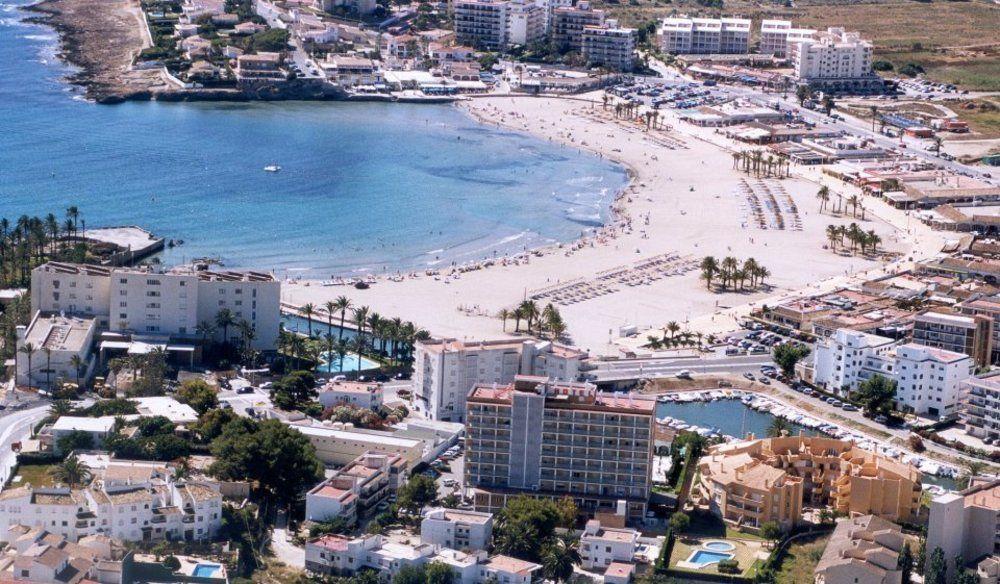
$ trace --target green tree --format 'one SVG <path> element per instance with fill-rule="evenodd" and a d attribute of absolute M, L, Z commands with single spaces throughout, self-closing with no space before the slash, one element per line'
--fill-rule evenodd
<path fill-rule="evenodd" d="M 794 375 L 795 366 L 800 360 L 809 355 L 810 351 L 807 347 L 789 343 L 783 343 L 774 347 L 773 352 L 773 358 L 775 362 L 786 376 L 791 377 Z"/>
<path fill-rule="evenodd" d="M 448 565 L 441 562 L 434 561 L 426 565 L 424 577 L 425 584 L 452 584 L 454 581 L 454 573 Z"/>
<path fill-rule="evenodd" d="M 433 479 L 423 474 L 417 474 L 409 479 L 397 492 L 397 499 L 400 506 L 412 512 L 417 512 L 426 505 L 431 503 L 437 498 L 437 485 Z"/>
<path fill-rule="evenodd" d="M 424 566 L 412 565 L 404 565 L 392 579 L 392 584 L 427 584 L 426 575 L 426 569 Z"/>
<path fill-rule="evenodd" d="M 519 496 L 509 501 L 497 515 L 494 530 L 494 546 L 497 553 L 508 555 L 529 561 L 539 562 L 542 544 L 550 542 L 560 521 L 561 513 L 556 503 L 552 501 L 532 498 L 527 496 Z"/>
<path fill-rule="evenodd" d="M 772 420 L 766 432 L 768 437 L 779 437 L 792 431 L 792 426 L 790 422 L 784 418 L 775 416 Z"/>
<path fill-rule="evenodd" d="M 770 521 L 763 523 L 760 527 L 760 534 L 765 540 L 776 541 L 781 538 L 782 531 L 779 525 L 776 522 Z"/>
<path fill-rule="evenodd" d="M 193 379 L 183 382 L 177 393 L 177 400 L 190 406 L 200 415 L 202 415 L 218 406 L 218 400 L 216 391 L 205 381 L 201 379 Z"/>
<path fill-rule="evenodd" d="M 213 409 L 206 412 L 200 416 L 198 422 L 191 427 L 198 434 L 202 441 L 209 442 L 221 435 L 224 427 L 229 423 L 239 418 L 239 416 L 229 409 Z"/>
<path fill-rule="evenodd" d="M 857 394 L 858 400 L 863 404 L 865 415 L 874 416 L 880 414 L 889 414 L 892 410 L 892 406 L 896 393 L 896 382 L 878 374 L 860 383 Z"/>
<path fill-rule="evenodd" d="M 73 455 L 68 457 L 61 463 L 51 469 L 50 473 L 52 478 L 59 483 L 64 483 L 72 488 L 89 482 L 93 475 L 88 465 L 81 461 L 77 456 Z"/>
<path fill-rule="evenodd" d="M 940 547 L 936 547 L 931 553 L 927 562 L 924 582 L 927 584 L 946 584 L 946 580 L 947 566 L 943 551 Z"/>
<path fill-rule="evenodd" d="M 901 584 L 909 584 L 914 565 L 914 559 L 909 542 L 905 542 L 898 558 L 898 567 L 902 573 Z"/>
<path fill-rule="evenodd" d="M 211 468 L 212 474 L 224 479 L 248 480 L 257 481 L 260 488 L 282 503 L 293 502 L 305 488 L 313 485 L 323 476 L 323 466 L 316 455 L 315 448 L 303 434 L 276 420 L 266 420 L 255 424 L 230 423 L 224 429 L 222 434 L 212 442 L 211 451 L 216 459 Z"/>
<path fill-rule="evenodd" d="M 546 578 L 555 582 L 568 582 L 574 573 L 574 566 L 580 563 L 580 556 L 573 545 L 559 538 L 553 538 L 553 541 L 545 545 L 541 555 L 542 573 Z"/>
<path fill-rule="evenodd" d="M 291 372 L 273 384 L 271 397 L 280 408 L 287 409 L 292 409 L 307 402 L 316 395 L 315 380 L 315 375 L 309 371 L 300 370 Z"/>
<path fill-rule="evenodd" d="M 92 434 L 79 430 L 74 430 L 61 437 L 57 442 L 57 451 L 64 454 L 79 450 L 88 450 L 94 447 Z"/>
<path fill-rule="evenodd" d="M 685 532 L 690 525 L 690 517 L 686 514 L 682 512 L 676 512 L 671 515 L 669 522 L 670 528 L 674 534 L 679 534 Z"/>
<path fill-rule="evenodd" d="M 178 558 L 172 555 L 169 555 L 163 560 L 162 565 L 167 569 L 173 572 L 181 568 L 181 564 Z"/>

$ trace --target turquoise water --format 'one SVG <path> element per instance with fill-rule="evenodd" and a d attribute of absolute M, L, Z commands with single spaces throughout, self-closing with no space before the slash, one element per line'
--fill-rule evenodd
<path fill-rule="evenodd" d="M 688 559 L 688 562 L 699 565 L 699 567 L 703 567 L 709 564 L 715 563 L 733 558 L 733 554 L 707 550 L 696 550 Z"/>
<path fill-rule="evenodd" d="M 196 577 L 207 578 L 213 578 L 217 576 L 221 568 L 221 566 L 217 564 L 207 564 L 201 563 L 196 565 L 191 574 Z"/>
<path fill-rule="evenodd" d="M 339 357 L 334 353 L 331 360 L 320 365 L 316 370 L 325 373 L 356 372 L 358 368 L 358 359 L 361 358 L 361 371 L 379 368 L 378 363 L 356 354 L 345 355 L 343 366 L 341 369 Z M 281 323 L 286 330 L 306 335 L 309 333 L 309 327 L 308 320 L 300 316 L 283 313 Z M 325 320 L 321 321 L 313 320 L 312 325 L 313 336 L 320 337 L 330 333 L 335 338 L 341 338 L 341 328 L 335 323 L 339 323 L 339 318 L 335 318 L 333 326 L 329 326 Z M 345 326 L 342 334 L 344 339 L 352 339 L 356 337 L 357 332 Z M 392 344 L 387 342 L 387 348 L 391 351 Z"/>
<path fill-rule="evenodd" d="M 329 362 L 325 362 L 326 356 L 323 356 L 324 362 L 315 369 L 319 372 L 337 374 L 342 372 L 344 373 L 357 372 L 359 368 L 358 363 L 360 358 L 362 371 L 376 369 L 380 366 L 378 363 L 354 353 L 345 355 L 343 362 L 343 367 L 341 367 L 340 360 L 335 352 Z"/>
<path fill-rule="evenodd" d="M 25 15 L 10 0 L 0 0 L 0 201 L 0 215 L 13 219 L 22 214 L 62 213 L 67 206 L 78 205 L 88 226 L 136 224 L 184 244 L 165 254 L 169 263 L 207 256 L 220 256 L 227 266 L 272 269 L 281 277 L 301 275 L 328 279 L 331 275 L 441 267 L 575 238 L 607 221 L 609 203 L 626 178 L 623 168 L 591 155 L 520 134 L 479 125 L 453 106 L 352 103 L 161 104 L 140 102 L 103 107 L 79 100 L 78 90 L 60 81 L 70 70 L 56 59 L 56 35 L 50 29 L 21 22 Z M 262 171 L 270 163 L 284 167 L 278 174 Z"/>

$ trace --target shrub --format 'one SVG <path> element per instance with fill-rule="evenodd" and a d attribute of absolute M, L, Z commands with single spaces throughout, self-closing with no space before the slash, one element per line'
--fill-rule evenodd
<path fill-rule="evenodd" d="M 741 571 L 739 567 L 738 561 L 730 559 L 725 560 L 721 560 L 718 564 L 717 568 L 720 573 L 727 574 L 736 574 Z"/>

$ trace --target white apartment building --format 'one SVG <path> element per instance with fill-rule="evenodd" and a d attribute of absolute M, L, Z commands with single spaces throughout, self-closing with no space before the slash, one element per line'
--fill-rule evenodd
<path fill-rule="evenodd" d="M 334 472 L 333 476 L 321 482 L 306 494 L 306 519 L 313 521 L 328 521 L 341 516 L 352 525 L 357 519 L 372 515 L 380 504 L 404 481 L 408 473 L 409 464 L 402 456 L 371 453 L 365 453 L 349 464 Z"/>
<path fill-rule="evenodd" d="M 993 374 L 985 377 L 971 377 L 962 382 L 961 409 L 966 431 L 977 438 L 995 440 L 1000 439 L 1000 375 Z"/>
<path fill-rule="evenodd" d="M 91 355 L 97 328 L 95 319 L 36 312 L 29 325 L 16 327 L 16 381 L 19 386 L 29 386 L 50 389 L 59 381 L 74 382 L 78 379 L 83 383 L 91 376 L 95 363 Z M 79 359 L 79 365 L 74 364 Z"/>
<path fill-rule="evenodd" d="M 580 540 L 580 547 L 581 565 L 588 570 L 606 570 L 613 562 L 629 563 L 633 561 L 638 545 L 640 535 L 637 530 L 626 528 L 608 528 L 602 527 L 600 521 L 595 519 L 587 522 Z"/>
<path fill-rule="evenodd" d="M 389 581 L 405 566 L 421 566 L 434 562 L 444 563 L 453 570 L 455 584 L 482 584 L 493 581 L 505 584 L 530 584 L 541 569 L 540 565 L 510 557 L 498 555 L 490 557 L 484 552 L 466 553 L 430 544 L 409 545 L 390 542 L 377 535 L 359 537 L 353 539 L 338 535 L 326 535 L 306 543 L 305 566 L 308 571 L 326 575 L 348 576 L 364 568 L 376 569 L 384 580 Z"/>
<path fill-rule="evenodd" d="M 51 424 L 41 429 L 40 436 L 44 443 L 51 441 L 50 445 L 54 453 L 60 453 L 59 441 L 71 434 L 82 432 L 88 434 L 91 439 L 92 448 L 102 448 L 105 439 L 111 432 L 115 424 L 115 416 L 89 417 L 61 416 Z"/>
<path fill-rule="evenodd" d="M 881 358 L 892 353 L 900 343 L 892 339 L 849 329 L 838 329 L 832 336 L 821 340 L 815 345 L 813 382 L 835 392 L 846 395 L 846 390 L 855 390 L 860 382 L 877 373 L 891 377 L 891 371 L 883 371 L 884 362 Z"/>
<path fill-rule="evenodd" d="M 814 358 L 814 383 L 843 395 L 858 388 L 859 384 L 877 374 L 897 382 L 896 399 L 898 406 L 920 414 L 942 416 L 957 413 L 961 394 L 961 383 L 973 375 L 975 370 L 974 361 L 966 355 L 913 343 L 903 343 L 888 338 L 848 329 L 838 329 L 832 336 L 817 343 Z"/>
<path fill-rule="evenodd" d="M 484 550 L 488 548 L 492 535 L 493 517 L 491 513 L 442 508 L 434 508 L 424 512 L 420 530 L 420 538 L 422 543 L 437 545 L 443 547 L 460 550 Z"/>
<path fill-rule="evenodd" d="M 546 4 L 530 0 L 514 0 L 509 3 L 507 27 L 507 45 L 513 45 L 528 46 L 536 43 L 545 41 L 548 30 L 548 10 Z"/>
<path fill-rule="evenodd" d="M 869 88 L 879 84 L 879 79 L 872 69 L 872 45 L 869 41 L 863 40 L 858 32 L 847 32 L 843 29 L 831 27 L 825 32 L 817 32 L 809 38 L 798 39 L 788 44 L 790 58 L 795 76 L 800 82 L 831 90 L 853 90 Z"/>
<path fill-rule="evenodd" d="M 713 19 L 709 18 L 690 18 L 686 16 L 664 18 L 658 29 L 659 45 L 664 52 L 675 54 L 743 54 L 749 52 L 751 25 L 750 19 L 732 18 Z"/>
<path fill-rule="evenodd" d="M 470 46 L 482 50 L 499 51 L 505 49 L 508 43 L 508 15 L 510 7 L 510 2 L 503 0 L 456 0 L 452 5 L 454 16 L 454 27 L 457 44 Z"/>
<path fill-rule="evenodd" d="M 788 53 L 788 47 L 790 43 L 811 39 L 816 31 L 812 29 L 793 28 L 791 21 L 766 19 L 761 22 L 759 53 L 764 54 L 771 54 L 777 57 L 785 57 Z"/>
<path fill-rule="evenodd" d="M 927 414 L 933 416 L 944 416 L 958 413 L 961 393 L 961 384 L 975 374 L 975 364 L 972 358 L 964 354 L 912 343 L 908 343 L 897 348 L 895 352 L 895 374 L 893 378 L 897 383 L 897 391 L 896 400 L 899 406 L 907 408 L 919 414 Z"/>
<path fill-rule="evenodd" d="M 582 51 L 583 31 L 586 27 L 605 27 L 605 12 L 600 9 L 593 9 L 586 0 L 580 0 L 573 6 L 561 6 L 553 9 L 551 23 L 551 39 L 554 46 L 561 51 Z"/>
<path fill-rule="evenodd" d="M 416 343 L 413 382 L 416 409 L 424 411 L 430 419 L 460 422 L 465 421 L 465 403 L 467 395 L 475 386 L 488 383 L 505 384 L 513 382 L 515 375 L 530 375 L 563 381 L 573 381 L 579 376 L 581 364 L 587 357 L 586 352 L 545 341 L 530 340 L 460 341 L 453 339 L 439 339 Z"/>
<path fill-rule="evenodd" d="M 382 432 L 371 430 L 358 429 L 348 424 L 327 421 L 318 425 L 290 424 L 290 426 L 305 435 L 316 449 L 317 456 L 324 464 L 332 466 L 341 466 L 349 464 L 360 456 L 367 453 L 377 453 L 402 456 L 412 466 L 422 461 L 426 445 L 425 440 L 395 436 L 390 432 Z"/>
<path fill-rule="evenodd" d="M 589 66 L 603 66 L 618 71 L 631 71 L 635 64 L 635 53 L 637 41 L 637 33 L 635 29 L 618 27 L 616 22 L 608 21 L 608 27 L 584 27 L 582 35 L 582 54 Z"/>
<path fill-rule="evenodd" d="M 9 536 L 9 527 L 17 524 L 42 528 L 73 541 L 85 536 L 104 535 L 122 541 L 155 541 L 159 540 L 196 541 L 212 539 L 221 527 L 222 501 L 219 484 L 209 481 L 175 480 L 171 469 L 164 464 L 141 461 L 116 461 L 99 471 L 89 487 L 78 489 L 63 487 L 33 488 L 29 486 L 6 490 L 0 493 L 0 542 Z"/>
<path fill-rule="evenodd" d="M 376 410 L 383 404 L 383 389 L 380 383 L 372 383 L 331 380 L 319 390 L 317 399 L 324 408 L 334 407 L 338 405 L 350 405 L 360 408 Z"/>
<path fill-rule="evenodd" d="M 1000 550 L 1000 481 L 972 478 L 969 488 L 957 493 L 947 493 L 934 498 L 931 503 L 927 533 L 927 549 L 931 551 L 941 548 L 946 558 L 962 557 L 967 561 L 975 561 L 985 556 L 995 556 Z M 950 582 L 955 574 L 954 563 L 948 561 L 948 578 Z M 995 578 L 983 581 L 997 581 Z"/>
<path fill-rule="evenodd" d="M 164 273 L 144 268 L 106 268 L 77 264 L 49 262 L 32 270 L 31 296 L 33 312 L 69 314 L 96 318 L 99 329 L 158 338 L 199 339 L 196 328 L 200 322 L 214 323 L 220 311 L 228 308 L 237 322 L 245 321 L 252 325 L 256 335 L 251 347 L 263 351 L 274 350 L 277 341 L 280 318 L 280 283 L 269 274 L 257 272 L 201 271 L 180 267 Z M 241 335 L 237 326 L 229 326 L 227 331 L 217 326 L 214 339 L 221 342 L 224 333 L 229 335 L 229 340 L 238 341 Z"/>

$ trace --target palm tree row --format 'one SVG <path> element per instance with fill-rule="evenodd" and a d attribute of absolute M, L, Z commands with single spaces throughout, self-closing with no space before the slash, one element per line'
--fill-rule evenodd
<path fill-rule="evenodd" d="M 416 341 L 429 338 L 427 331 L 418 328 L 411 322 L 396 318 L 386 318 L 372 311 L 367 306 L 355 307 L 347 297 L 341 296 L 322 305 L 326 313 L 327 330 L 325 335 L 319 336 L 314 333 L 313 322 L 321 313 L 313 303 L 304 304 L 298 312 L 307 320 L 307 338 L 283 332 L 284 343 L 280 348 L 298 361 L 307 358 L 318 362 L 320 356 L 325 353 L 328 362 L 332 362 L 333 355 L 338 354 L 342 372 L 345 356 L 352 353 L 378 355 L 388 359 L 393 364 L 412 359 L 413 349 Z M 344 331 L 349 318 L 357 331 L 352 339 L 344 339 Z M 333 329 L 335 317 L 339 319 L 339 327 L 335 336 Z M 358 359 L 359 372 L 362 362 Z"/>
<path fill-rule="evenodd" d="M 865 209 L 860 196 L 856 194 L 851 194 L 847 199 L 845 204 L 851 207 L 853 217 L 857 217 L 860 209 L 863 221 L 865 217 Z M 820 201 L 820 213 L 824 211 L 832 196 L 830 188 L 823 184 L 818 190 L 816 196 Z M 838 215 L 844 212 L 845 206 L 844 194 L 837 192 L 837 204 L 833 212 Z"/>
<path fill-rule="evenodd" d="M 653 349 L 691 346 L 696 347 L 701 346 L 704 336 L 701 332 L 680 331 L 680 325 L 675 321 L 670 321 L 664 327 L 664 331 L 662 337 L 658 337 L 653 335 L 647 336 L 648 344 L 647 346 Z"/>
<path fill-rule="evenodd" d="M 67 209 L 65 222 L 61 222 L 54 214 L 50 213 L 44 217 L 30 217 L 22 214 L 13 224 L 8 218 L 0 218 L 0 287 L 16 287 L 27 286 L 32 268 L 55 256 L 63 249 L 64 236 L 76 237 L 81 217 L 79 211 L 75 206 Z"/>
<path fill-rule="evenodd" d="M 533 300 L 524 300 L 514 309 L 501 309 L 497 315 L 503 324 L 503 330 L 506 331 L 507 320 L 515 319 L 515 332 L 520 332 L 521 320 L 525 321 L 528 334 L 535 333 L 539 334 L 548 333 L 552 339 L 559 339 L 566 333 L 566 326 L 559 311 L 552 303 L 548 303 L 543 309 L 539 310 L 538 304 Z"/>
<path fill-rule="evenodd" d="M 733 167 L 749 174 L 753 174 L 757 177 L 775 177 L 780 178 L 790 176 L 790 162 L 786 156 L 767 154 L 766 158 L 761 150 L 732 152 Z"/>
<path fill-rule="evenodd" d="M 828 225 L 826 229 L 826 235 L 832 249 L 836 250 L 838 245 L 846 248 L 849 243 L 852 252 L 858 249 L 863 253 L 874 253 L 878 251 L 878 246 L 882 241 L 881 237 L 872 229 L 866 232 L 855 223 L 852 223 L 848 226 Z"/>
<path fill-rule="evenodd" d="M 735 289 L 744 290 L 748 282 L 751 290 L 763 285 L 765 281 L 771 274 L 767 268 L 761 265 L 753 258 L 749 258 L 741 263 L 735 257 L 729 256 L 720 261 L 712 256 L 706 256 L 700 264 L 701 278 L 706 281 L 706 285 L 710 290 L 713 281 L 718 280 L 723 291 L 731 286 Z"/>

